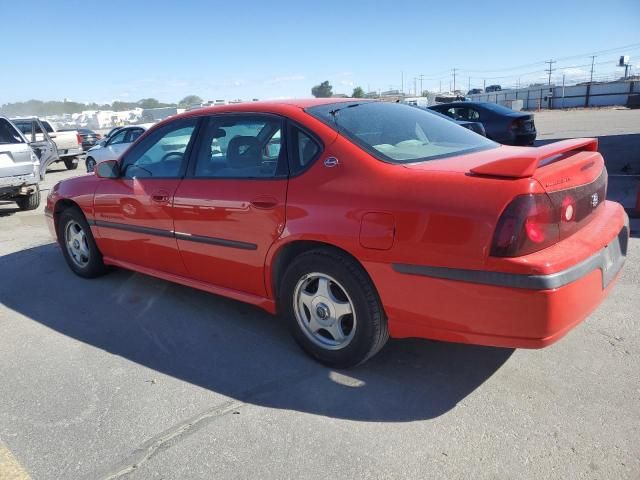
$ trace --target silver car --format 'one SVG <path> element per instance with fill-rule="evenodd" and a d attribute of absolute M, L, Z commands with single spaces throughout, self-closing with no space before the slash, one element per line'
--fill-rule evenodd
<path fill-rule="evenodd" d="M 51 146 L 47 144 L 46 140 L 29 142 L 22 133 L 6 117 L 0 117 L 0 200 L 15 201 L 21 210 L 33 210 L 39 206 L 40 200 L 39 182 L 44 175 L 44 170 L 52 154 Z M 41 154 L 40 159 L 34 150 L 39 148 L 38 152 Z"/>
<path fill-rule="evenodd" d="M 123 152 L 153 124 L 138 125 L 123 127 L 118 130 L 114 133 L 103 143 L 102 142 L 88 150 L 86 154 L 86 168 L 88 173 L 93 172 L 97 164 L 103 161 L 118 159 Z"/>

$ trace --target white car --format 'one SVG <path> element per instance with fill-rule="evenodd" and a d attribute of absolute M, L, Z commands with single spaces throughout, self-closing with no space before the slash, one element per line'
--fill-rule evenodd
<path fill-rule="evenodd" d="M 86 164 L 87 173 L 93 172 L 98 163 L 108 160 L 117 160 L 125 150 L 153 124 L 138 125 L 123 127 L 112 135 L 106 142 L 98 144 L 87 151 Z"/>

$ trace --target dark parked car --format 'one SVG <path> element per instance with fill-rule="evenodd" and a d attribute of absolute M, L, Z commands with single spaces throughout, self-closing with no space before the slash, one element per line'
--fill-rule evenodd
<path fill-rule="evenodd" d="M 469 90 L 467 94 L 468 95 L 478 94 L 482 94 L 483 93 L 483 89 L 479 88 L 475 88 L 470 90 Z"/>
<path fill-rule="evenodd" d="M 454 119 L 435 110 L 423 107 L 417 107 L 430 112 L 428 113 L 434 114 L 453 122 L 476 133 L 486 137 L 486 133 L 483 125 L 481 122 L 461 120 Z"/>
<path fill-rule="evenodd" d="M 83 152 L 85 152 L 98 143 L 102 137 L 101 135 L 97 133 L 92 130 L 85 128 L 80 128 L 76 130 L 78 134 L 81 138 L 82 142 L 81 144 Z"/>
<path fill-rule="evenodd" d="M 453 103 L 439 104 L 428 108 L 446 115 L 455 120 L 481 122 L 486 132 L 487 137 L 499 143 L 511 145 L 531 145 L 535 140 L 537 133 L 535 127 L 533 114 L 514 111 L 508 108 L 494 103 L 472 102 L 451 102 Z"/>
<path fill-rule="evenodd" d="M 500 85 L 491 85 L 487 86 L 485 91 L 486 93 L 495 92 L 501 91 L 502 89 Z"/>

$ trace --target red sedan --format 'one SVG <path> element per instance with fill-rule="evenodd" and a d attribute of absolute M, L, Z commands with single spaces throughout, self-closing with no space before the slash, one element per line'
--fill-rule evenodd
<path fill-rule="evenodd" d="M 501 146 L 430 112 L 408 106 L 373 101 L 323 99 L 243 104 L 202 109 L 171 118 L 150 129 L 117 160 L 100 163 L 97 173 L 60 182 L 49 193 L 45 215 L 71 269 L 82 277 L 97 277 L 111 264 L 250 303 L 285 317 L 297 342 L 325 365 L 351 367 L 373 356 L 390 337 L 416 337 L 506 347 L 541 348 L 557 340 L 587 316 L 607 296 L 624 263 L 628 239 L 628 220 L 621 205 L 606 200 L 607 173 L 595 139 L 566 140 L 537 148 Z"/>

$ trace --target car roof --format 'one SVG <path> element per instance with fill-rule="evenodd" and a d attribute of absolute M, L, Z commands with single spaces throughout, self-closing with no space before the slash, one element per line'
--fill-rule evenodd
<path fill-rule="evenodd" d="M 358 101 L 375 101 L 368 99 L 340 98 L 330 98 L 296 99 L 284 99 L 237 103 L 238 104 L 219 105 L 201 108 L 182 113 L 172 117 L 173 118 L 197 116 L 210 113 L 233 112 L 269 112 L 275 109 L 279 111 L 288 107 L 301 109 L 328 104 L 343 103 Z"/>

